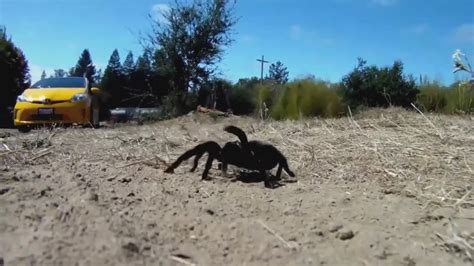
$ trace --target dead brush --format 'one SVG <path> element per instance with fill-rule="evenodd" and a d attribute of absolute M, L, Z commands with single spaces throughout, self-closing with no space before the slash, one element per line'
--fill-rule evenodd
<path fill-rule="evenodd" d="M 455 222 L 449 217 L 449 230 L 447 230 L 448 235 L 439 234 L 441 233 L 436 233 L 436 235 L 440 241 L 438 244 L 446 249 L 446 251 L 451 253 L 465 255 L 469 261 L 470 261 L 474 264 L 473 256 L 474 252 L 474 234 L 469 234 L 465 232 L 461 232 L 459 228 Z"/>
<path fill-rule="evenodd" d="M 425 114 L 418 110 L 412 112 L 397 108 L 397 109 L 378 110 L 376 114 L 371 110 L 366 118 L 362 112 L 353 117 L 349 111 L 348 119 L 306 119 L 299 122 L 282 121 L 278 122 L 270 120 L 264 124 L 260 124 L 258 129 L 249 134 L 249 139 L 271 140 L 288 158 L 290 166 L 294 168 L 300 185 L 304 187 L 321 184 L 329 179 L 337 183 L 377 183 L 382 194 L 393 194 L 417 199 L 428 212 L 447 207 L 456 210 L 454 217 L 446 217 L 455 220 L 466 210 L 474 208 L 474 173 L 474 140 L 472 136 L 473 122 L 472 117 L 459 117 Z M 472 231 L 471 234 L 458 234 L 457 242 L 462 254 L 470 259 L 472 255 Z M 459 240 L 465 238 L 466 243 Z M 445 238 L 446 241 L 453 238 Z"/>
<path fill-rule="evenodd" d="M 427 114 L 397 108 L 364 112 L 342 119 L 307 118 L 300 121 L 277 121 L 270 119 L 264 120 L 235 116 L 215 121 L 204 115 L 195 114 L 139 127 L 125 125 L 118 129 L 82 130 L 66 130 L 58 132 L 40 132 L 36 135 L 29 135 L 27 147 L 21 147 L 22 138 L 15 142 L 13 136 L 4 139 L 10 150 L 0 151 L 0 164 L 20 164 L 50 151 L 57 154 L 38 158 L 52 158 L 58 162 L 89 162 L 114 167 L 130 167 L 138 165 L 155 168 L 157 178 L 161 177 L 161 170 L 184 151 L 205 140 L 215 140 L 220 143 L 238 140 L 233 136 L 222 131 L 225 125 L 235 124 L 247 132 L 248 138 L 267 141 L 274 145 L 287 157 L 290 166 L 297 176 L 296 186 L 303 190 L 323 189 L 325 183 L 346 186 L 349 193 L 351 186 L 369 184 L 379 188 L 381 196 L 389 194 L 401 197 L 408 197 L 419 202 L 426 212 L 432 212 L 439 208 L 452 208 L 455 212 L 450 221 L 455 222 L 474 207 L 474 140 L 473 136 L 474 122 L 472 116 L 451 116 Z M 431 232 L 442 244 L 443 248 L 454 247 L 450 244 L 454 238 L 459 254 L 468 259 L 472 257 L 473 235 L 472 228 L 459 228 L 462 233 L 437 235 Z M 213 167 L 211 174 L 219 172 Z"/>
<path fill-rule="evenodd" d="M 48 147 L 52 145 L 51 140 L 57 133 L 56 127 L 52 127 L 52 128 L 48 130 L 44 130 L 44 129 L 40 131 L 36 134 L 34 139 L 25 139 L 22 143 L 22 147 L 29 150 Z"/>

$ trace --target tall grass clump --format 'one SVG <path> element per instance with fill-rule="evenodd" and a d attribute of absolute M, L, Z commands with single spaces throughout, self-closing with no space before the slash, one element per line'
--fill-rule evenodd
<path fill-rule="evenodd" d="M 239 87 L 234 87 L 231 94 L 230 99 L 231 106 L 234 114 L 239 115 L 244 115 L 251 114 L 255 110 L 256 106 L 255 96 L 256 94 L 253 88 Z"/>
<path fill-rule="evenodd" d="M 436 82 L 424 82 L 419 88 L 420 91 L 416 98 L 416 103 L 420 109 L 426 112 L 444 112 L 445 108 L 447 104 L 447 94 L 448 90 Z"/>
<path fill-rule="evenodd" d="M 466 55 L 461 52 L 461 50 L 457 49 L 452 56 L 454 61 L 454 73 L 462 71 L 468 73 L 470 76 L 470 80 L 463 81 L 456 85 L 452 89 L 447 96 L 448 100 L 447 111 L 450 113 L 455 113 L 470 114 L 474 113 L 474 70 L 471 65 Z"/>
<path fill-rule="evenodd" d="M 466 82 L 463 82 L 458 85 L 453 87 L 446 93 L 447 103 L 445 108 L 445 112 L 451 114 L 474 114 L 474 84 L 472 83 L 470 84 Z"/>
<path fill-rule="evenodd" d="M 326 117 L 336 117 L 345 114 L 345 109 L 342 98 L 337 92 L 329 83 L 306 78 L 305 80 L 298 80 L 285 85 L 281 90 L 278 98 L 276 102 L 273 106 L 271 112 L 272 117 L 277 120 L 288 119 L 296 120 L 305 117 L 311 117 L 315 116 Z"/>

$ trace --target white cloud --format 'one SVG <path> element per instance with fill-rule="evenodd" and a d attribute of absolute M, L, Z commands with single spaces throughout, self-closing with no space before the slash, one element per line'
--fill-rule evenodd
<path fill-rule="evenodd" d="M 421 24 L 413 25 L 409 27 L 405 28 L 400 31 L 402 35 L 411 36 L 421 36 L 429 32 L 430 31 L 430 27 L 427 23 L 423 23 Z"/>
<path fill-rule="evenodd" d="M 371 3 L 382 6 L 390 6 L 394 5 L 398 3 L 398 0 L 370 0 Z"/>
<path fill-rule="evenodd" d="M 417 35 L 422 35 L 428 31 L 429 29 L 429 25 L 425 23 L 424 24 L 420 24 L 415 26 L 411 29 L 411 32 Z"/>
<path fill-rule="evenodd" d="M 334 44 L 334 40 L 333 39 L 320 36 L 316 31 L 307 30 L 305 29 L 300 25 L 295 24 L 290 27 L 290 29 L 289 34 L 291 39 L 295 41 L 302 41 L 311 43 L 315 43 L 325 45 L 330 45 Z"/>
<path fill-rule="evenodd" d="M 456 28 L 454 32 L 454 38 L 456 42 L 465 43 L 474 43 L 474 24 L 463 24 Z"/>
<path fill-rule="evenodd" d="M 240 35 L 239 41 L 244 44 L 250 45 L 255 44 L 255 43 L 257 40 L 254 36 L 250 35 L 242 35 L 241 37 Z"/>
<path fill-rule="evenodd" d="M 153 5 L 150 12 L 153 19 L 158 22 L 164 24 L 168 23 L 167 19 L 165 18 L 165 14 L 167 14 L 171 9 L 169 5 L 167 4 L 157 4 Z"/>
<path fill-rule="evenodd" d="M 303 28 L 299 25 L 292 25 L 290 29 L 290 35 L 291 39 L 295 40 L 299 40 L 303 37 L 304 33 L 304 32 Z"/>

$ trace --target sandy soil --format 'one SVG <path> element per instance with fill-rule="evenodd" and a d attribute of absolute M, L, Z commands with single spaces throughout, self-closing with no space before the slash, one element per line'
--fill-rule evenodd
<path fill-rule="evenodd" d="M 12 130 L 0 130 L 0 257 L 9 265 L 383 265 L 473 265 L 474 226 L 474 122 L 473 117 L 423 116 L 416 113 L 394 109 L 382 111 L 370 111 L 353 118 L 319 120 L 314 119 L 297 122 L 264 122 L 248 118 L 213 118 L 199 113 L 168 121 L 143 125 L 117 125 L 96 129 L 74 128 L 34 131 L 24 135 Z M 222 177 L 215 162 L 211 171 L 212 181 L 200 181 L 205 156 L 196 173 L 189 173 L 191 161 L 186 162 L 172 174 L 163 174 L 164 162 L 171 162 L 184 151 L 203 141 L 212 139 L 222 143 L 237 139 L 221 129 L 230 123 L 245 129 L 250 139 L 259 139 L 274 143 L 288 158 L 290 167 L 297 175 L 296 180 L 284 175 L 278 189 L 266 189 L 258 176 L 231 168 L 232 177 Z"/>

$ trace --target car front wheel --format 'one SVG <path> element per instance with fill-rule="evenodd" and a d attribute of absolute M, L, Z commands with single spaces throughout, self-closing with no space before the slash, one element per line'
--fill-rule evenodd
<path fill-rule="evenodd" d="M 31 131 L 31 128 L 28 126 L 19 126 L 16 128 L 20 131 L 19 132 L 23 133 L 27 133 Z"/>
<path fill-rule="evenodd" d="M 90 118 L 90 124 L 95 128 L 99 128 L 100 124 L 100 115 L 99 117 L 100 111 L 99 104 L 95 102 L 91 107 Z"/>

